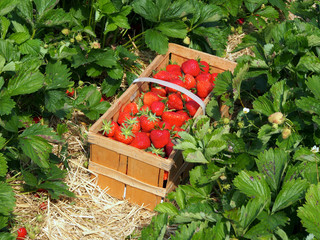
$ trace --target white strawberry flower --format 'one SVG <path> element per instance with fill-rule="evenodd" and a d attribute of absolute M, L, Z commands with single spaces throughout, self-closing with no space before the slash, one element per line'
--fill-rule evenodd
<path fill-rule="evenodd" d="M 245 107 L 244 106 L 243 111 L 245 114 L 246 114 L 250 112 L 250 109 Z"/>
<path fill-rule="evenodd" d="M 319 147 L 318 147 L 315 145 L 314 145 L 311 150 L 311 152 L 316 153 L 320 152 L 319 151 Z"/>

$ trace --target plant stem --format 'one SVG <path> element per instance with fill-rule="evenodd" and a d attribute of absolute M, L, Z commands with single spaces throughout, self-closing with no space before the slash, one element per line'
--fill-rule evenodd
<path fill-rule="evenodd" d="M 135 36 L 129 40 L 129 41 L 122 45 L 124 47 L 125 47 L 131 43 L 134 42 L 132 41 L 143 35 L 145 32 L 141 32 L 141 33 Z"/>

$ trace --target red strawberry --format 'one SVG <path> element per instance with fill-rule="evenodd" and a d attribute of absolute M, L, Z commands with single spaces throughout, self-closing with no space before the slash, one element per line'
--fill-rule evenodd
<path fill-rule="evenodd" d="M 180 113 L 167 111 L 165 112 L 163 112 L 162 117 L 163 121 L 167 122 L 173 126 L 174 125 L 178 127 L 181 127 L 185 122 L 186 121 L 185 116 Z"/>
<path fill-rule="evenodd" d="M 143 102 L 146 106 L 147 105 L 151 106 L 152 102 L 156 101 L 160 101 L 161 99 L 156 93 L 152 92 L 146 92 L 143 96 Z"/>
<path fill-rule="evenodd" d="M 186 74 L 191 74 L 193 76 L 197 76 L 200 72 L 200 68 L 199 64 L 196 60 L 192 59 L 190 59 L 182 63 L 181 67 L 182 71 Z"/>
<path fill-rule="evenodd" d="M 47 209 L 47 204 L 44 202 L 43 202 L 39 205 L 39 209 L 44 211 L 45 210 Z"/>
<path fill-rule="evenodd" d="M 147 133 L 143 132 L 137 132 L 135 135 L 135 139 L 131 142 L 130 146 L 133 146 L 139 149 L 147 149 L 151 144 L 150 139 Z"/>
<path fill-rule="evenodd" d="M 134 117 L 134 118 L 129 119 L 124 122 L 124 125 L 127 126 L 131 126 L 132 128 L 132 133 L 134 133 L 134 134 L 140 131 L 141 126 L 140 121 L 138 117 Z"/>
<path fill-rule="evenodd" d="M 17 230 L 18 237 L 17 235 L 17 240 L 21 240 L 26 238 L 27 232 L 26 228 L 24 227 L 22 227 Z"/>
<path fill-rule="evenodd" d="M 152 145 L 154 144 L 151 144 L 151 147 L 147 148 L 146 151 L 158 156 L 163 157 L 165 156 L 165 153 L 163 148 L 156 148 Z"/>
<path fill-rule="evenodd" d="M 142 131 L 147 132 L 149 132 L 159 125 L 160 119 L 155 116 L 157 115 L 151 114 L 147 115 L 142 115 L 140 118 L 140 122 Z"/>
<path fill-rule="evenodd" d="M 132 132 L 132 126 L 126 126 L 122 125 L 122 126 L 116 129 L 114 136 L 115 140 L 126 144 L 130 144 L 134 139 L 134 134 Z"/>
<path fill-rule="evenodd" d="M 157 102 L 153 102 L 150 107 L 151 108 L 151 112 L 155 114 L 157 116 L 161 116 L 165 108 L 165 104 L 164 103 L 160 101 L 155 101 Z"/>
<path fill-rule="evenodd" d="M 186 102 L 185 107 L 186 105 L 186 108 L 188 111 L 190 115 L 191 116 L 193 117 L 194 116 L 196 112 L 199 107 L 199 104 L 193 100 Z"/>
<path fill-rule="evenodd" d="M 73 88 L 66 90 L 66 92 L 67 96 L 72 97 L 73 96 L 75 92 Z M 69 92 L 69 90 L 70 90 L 70 91 Z"/>
<path fill-rule="evenodd" d="M 40 122 L 42 118 L 43 117 L 39 116 L 37 117 L 33 117 L 33 122 L 36 124 Z"/>
<path fill-rule="evenodd" d="M 159 123 L 160 130 L 161 129 L 172 130 L 173 129 L 173 125 L 170 123 L 163 121 Z"/>
<path fill-rule="evenodd" d="M 101 121 L 103 122 L 102 126 L 100 130 L 101 133 L 102 131 L 102 134 L 108 137 L 110 137 L 114 136 L 114 134 L 117 128 L 119 127 L 117 123 L 113 121 L 109 120 L 110 121 L 105 120 Z"/>
<path fill-rule="evenodd" d="M 164 179 L 164 181 L 168 180 L 168 171 L 164 171 L 163 181 Z"/>
<path fill-rule="evenodd" d="M 197 83 L 197 95 L 202 98 L 203 98 L 207 97 L 212 90 L 214 85 L 209 81 L 200 79 L 199 80 Z"/>
<path fill-rule="evenodd" d="M 129 112 L 120 112 L 119 114 L 118 121 L 117 121 L 119 125 L 121 125 L 127 120 L 133 118 Z"/>
<path fill-rule="evenodd" d="M 194 100 L 187 95 L 185 94 L 180 95 L 183 97 L 181 98 L 187 102 L 192 100 Z"/>
<path fill-rule="evenodd" d="M 170 64 L 166 66 L 166 71 L 171 72 L 177 72 L 175 71 L 180 72 L 181 72 L 181 69 L 179 65 L 177 64 Z"/>
<path fill-rule="evenodd" d="M 140 108 L 140 112 L 143 112 L 148 113 L 150 110 L 150 106 L 148 105 L 144 105 Z"/>
<path fill-rule="evenodd" d="M 165 147 L 165 152 L 167 157 L 169 157 L 169 156 L 173 150 L 174 142 L 173 144 L 172 139 L 170 139 L 168 143 Z"/>
<path fill-rule="evenodd" d="M 156 94 L 160 97 L 166 97 L 167 92 L 166 91 L 164 88 L 160 87 L 153 87 L 151 88 L 151 92 L 157 93 Z"/>
<path fill-rule="evenodd" d="M 138 113 L 138 107 L 137 103 L 133 102 L 128 103 L 125 107 L 124 106 L 123 112 L 128 112 L 133 116 Z"/>
<path fill-rule="evenodd" d="M 182 87 L 186 87 L 185 86 L 183 81 L 179 79 L 174 79 L 176 80 L 170 80 L 170 82 L 178 85 Z M 166 89 L 167 93 L 172 92 L 176 92 L 178 91 L 172 88 L 168 88 L 168 86 Z"/>
<path fill-rule="evenodd" d="M 162 71 L 157 72 L 153 77 L 157 79 L 168 81 L 171 77 L 171 74 L 169 72 L 161 70 Z"/>
<path fill-rule="evenodd" d="M 167 145 L 170 139 L 170 132 L 167 130 L 152 130 L 150 134 L 150 137 L 151 141 L 156 148 L 162 148 L 166 145 Z"/>
<path fill-rule="evenodd" d="M 105 100 L 103 96 L 102 96 L 100 100 L 100 102 L 106 101 Z"/>
<path fill-rule="evenodd" d="M 183 103 L 180 93 L 174 93 L 170 95 L 169 94 L 167 104 L 169 109 L 172 109 L 179 110 L 183 109 Z"/>
<path fill-rule="evenodd" d="M 208 73 L 210 68 L 208 63 L 205 61 L 200 61 L 199 63 L 200 67 L 200 71 L 206 73 Z"/>
<path fill-rule="evenodd" d="M 171 76 L 170 75 L 170 80 L 168 81 L 177 80 L 181 80 L 182 76 L 183 76 L 181 72 L 182 71 L 173 71 L 175 72 L 170 72 Z"/>
<path fill-rule="evenodd" d="M 244 18 L 238 18 L 240 19 L 236 19 L 238 20 L 236 21 L 239 25 L 243 25 L 243 24 L 245 20 Z"/>
<path fill-rule="evenodd" d="M 200 73 L 196 78 L 197 83 L 199 80 L 204 80 L 212 82 L 212 78 L 210 73 Z"/>
<path fill-rule="evenodd" d="M 184 83 L 186 89 L 190 90 L 191 88 L 195 88 L 196 86 L 196 81 L 194 77 L 190 74 L 186 74 L 183 79 Z"/>
<path fill-rule="evenodd" d="M 185 119 L 185 121 L 188 121 L 190 118 L 187 112 L 183 111 L 184 110 L 180 110 L 178 111 L 177 112 L 177 113 L 182 115 Z"/>
<path fill-rule="evenodd" d="M 212 73 L 211 76 L 212 81 L 215 81 L 215 79 L 218 75 L 220 73 Z"/>

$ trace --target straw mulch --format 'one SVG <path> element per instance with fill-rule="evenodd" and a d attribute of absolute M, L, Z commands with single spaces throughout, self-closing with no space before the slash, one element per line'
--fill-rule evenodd
<path fill-rule="evenodd" d="M 108 189 L 101 189 L 96 184 L 96 177 L 85 167 L 88 162 L 88 145 L 86 141 L 89 125 L 80 115 L 76 114 L 72 121 L 67 122 L 70 131 L 65 136 L 69 145 L 68 150 L 71 158 L 69 160 L 70 169 L 65 180 L 71 191 L 75 193 L 78 198 L 62 198 L 58 200 L 51 200 L 46 193 L 40 193 L 35 197 L 35 193 L 29 194 L 22 194 L 17 192 L 16 199 L 17 200 L 14 212 L 16 222 L 13 229 L 14 231 L 21 226 L 26 226 L 30 234 L 27 239 L 56 240 L 73 240 L 86 239 L 90 240 L 123 239 L 134 239 L 138 236 L 142 228 L 150 223 L 151 219 L 156 213 L 144 209 L 140 206 L 130 204 L 126 201 L 116 199 L 108 195 Z M 229 38 L 229 42 L 227 50 L 226 59 L 233 60 L 244 54 L 250 54 L 250 50 L 245 49 L 237 53 L 230 53 L 241 40 L 244 34 L 239 35 L 234 35 Z M 146 67 L 155 55 L 151 53 L 140 53 L 139 54 L 142 59 L 142 62 Z M 43 210 L 39 207 L 42 202 L 44 205 Z"/>

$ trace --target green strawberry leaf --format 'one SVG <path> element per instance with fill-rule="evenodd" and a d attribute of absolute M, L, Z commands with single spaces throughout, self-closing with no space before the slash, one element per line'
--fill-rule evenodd
<path fill-rule="evenodd" d="M 308 78 L 306 82 L 307 87 L 310 89 L 313 94 L 314 94 L 315 98 L 320 99 L 320 88 L 319 90 L 320 82 L 320 76 L 314 75 L 313 76 Z"/>
<path fill-rule="evenodd" d="M 106 97 L 110 97 L 116 94 L 116 93 L 119 89 L 121 84 L 121 81 L 119 80 L 107 77 L 102 83 L 101 86 L 101 91 Z"/>
<path fill-rule="evenodd" d="M 39 39 L 30 39 L 20 45 L 19 48 L 20 52 L 23 54 L 25 54 L 36 55 L 36 56 L 40 54 L 40 47 L 42 43 L 43 42 Z"/>
<path fill-rule="evenodd" d="M 226 93 L 231 91 L 233 89 L 232 84 L 232 77 L 233 77 L 231 72 L 229 71 L 225 71 L 221 73 L 215 78 L 215 86 L 213 90 L 213 92 L 216 96 L 220 96 Z"/>
<path fill-rule="evenodd" d="M 289 206 L 295 202 L 303 198 L 307 189 L 309 185 L 308 181 L 304 179 L 303 180 L 299 179 L 293 179 L 284 183 L 274 202 L 273 208 L 272 209 L 272 213 L 276 212 Z"/>
<path fill-rule="evenodd" d="M 39 188 L 46 189 L 47 189 L 52 199 L 57 199 L 61 196 L 75 197 L 75 194 L 69 191 L 68 188 L 67 184 L 61 181 L 47 181 L 39 185 Z"/>
<path fill-rule="evenodd" d="M 6 115 L 10 114 L 12 109 L 14 108 L 16 103 L 15 102 L 10 96 L 0 96 L 0 116 L 5 115 Z"/>
<path fill-rule="evenodd" d="M 278 188 L 279 188 L 281 179 L 283 175 L 285 168 L 289 160 L 289 154 L 283 150 L 279 149 L 274 149 L 270 148 L 269 150 L 263 152 L 258 155 L 258 158 L 256 158 L 256 163 L 261 174 L 262 173 L 263 173 L 268 184 L 272 191 L 277 192 Z"/>
<path fill-rule="evenodd" d="M 276 112 L 273 105 L 272 101 L 265 95 L 258 97 L 253 103 L 254 110 L 258 112 L 267 116 L 269 116 L 275 112 Z"/>
<path fill-rule="evenodd" d="M 0 177 L 5 177 L 7 173 L 8 169 L 7 161 L 5 157 L 1 152 L 0 154 Z"/>
<path fill-rule="evenodd" d="M 248 1 L 244 1 L 244 3 L 247 9 L 252 13 L 257 9 L 264 3 L 266 3 L 266 1 L 264 0 L 246 0 Z"/>
<path fill-rule="evenodd" d="M 308 112 L 312 114 L 312 113 L 316 113 L 316 114 L 320 115 L 320 106 L 317 99 L 312 97 L 301 97 L 301 98 L 295 101 L 298 108 L 299 108 L 303 111 Z"/>
<path fill-rule="evenodd" d="M 54 63 L 48 63 L 46 67 L 46 74 L 45 81 L 47 85 L 46 88 L 48 90 L 57 89 L 64 88 L 62 89 L 67 89 L 70 85 L 70 78 L 71 74 L 70 70 L 67 66 L 67 65 L 62 64 L 61 61 L 58 61 Z"/>
<path fill-rule="evenodd" d="M 157 215 L 152 218 L 151 222 L 146 228 L 142 229 L 141 234 L 141 239 L 149 240 L 158 239 L 163 239 L 167 229 L 168 221 L 168 215 L 162 213 Z"/>
<path fill-rule="evenodd" d="M 272 215 L 268 215 L 266 212 L 262 212 L 258 217 L 260 221 L 259 223 L 252 227 L 250 229 L 244 236 L 249 239 L 254 239 L 264 237 L 271 237 L 273 236 L 273 232 L 275 232 L 278 227 L 283 227 L 288 223 L 289 219 L 283 212 L 278 212 Z"/>
<path fill-rule="evenodd" d="M 320 210 L 318 206 L 318 205 L 320 201 L 320 184 L 316 184 L 318 185 L 311 185 L 306 194 L 306 201 L 304 205 L 299 207 L 298 210 L 298 215 L 303 225 L 307 230 L 310 233 L 314 234 L 314 235 L 318 240 L 320 237 L 320 231 L 319 227 L 320 223 L 319 214 L 320 216 Z"/>
<path fill-rule="evenodd" d="M 320 59 L 316 56 L 313 53 L 312 55 L 309 51 L 309 54 L 307 54 L 301 57 L 297 65 L 297 69 L 298 71 L 307 72 L 312 71 L 310 72 L 320 73 Z"/>
<path fill-rule="evenodd" d="M 9 39 L 14 41 L 15 42 L 19 45 L 27 41 L 31 37 L 29 33 L 27 32 L 17 32 L 12 34 L 11 34 L 9 38 Z"/>
<path fill-rule="evenodd" d="M 158 204 L 154 209 L 154 211 L 156 211 L 160 213 L 165 213 L 171 216 L 174 216 L 178 214 L 179 212 L 179 211 L 172 203 L 165 202 Z"/>
<path fill-rule="evenodd" d="M 0 240 L 15 240 L 16 238 L 17 237 L 12 234 L 5 232 L 0 232 Z"/>
<path fill-rule="evenodd" d="M 184 22 L 180 21 L 177 21 L 173 22 L 162 22 L 155 28 L 160 31 L 165 35 L 169 37 L 177 38 L 184 39 L 187 33 L 187 26 Z"/>
<path fill-rule="evenodd" d="M 147 45 L 150 49 L 155 51 L 160 54 L 164 54 L 167 52 L 168 48 L 168 39 L 165 35 L 158 31 L 153 29 L 149 29 L 145 31 L 145 41 Z"/>
<path fill-rule="evenodd" d="M 0 229 L 1 229 L 5 228 L 8 224 L 9 217 L 0 215 Z M 4 240 L 13 239 L 11 238 L 9 237 L 13 237 L 11 235 L 10 236 L 8 232 L 7 234 L 9 235 L 7 236 L 8 238 L 2 238 L 4 237 L 3 232 L 0 232 L 0 240 Z M 14 237 L 13 240 L 14 239 L 15 239 Z"/>
<path fill-rule="evenodd" d="M 13 210 L 15 206 L 15 202 L 16 200 L 14 196 L 16 196 L 15 195 L 11 186 L 4 182 L 1 182 L 0 187 L 0 214 L 3 215 L 9 215 Z"/>
<path fill-rule="evenodd" d="M 55 7 L 58 3 L 56 0 L 34 0 L 34 2 L 36 6 L 37 11 L 39 16 L 43 15 L 43 13 L 44 13 Z"/>
<path fill-rule="evenodd" d="M 241 171 L 237 177 L 235 178 L 233 182 L 236 187 L 243 193 L 247 195 L 248 197 L 256 199 L 261 199 L 264 201 L 269 202 L 271 199 L 271 193 L 268 185 L 263 175 L 257 172 L 245 171 Z"/>
<path fill-rule="evenodd" d="M 69 113 L 70 114 L 73 108 L 71 105 L 70 101 L 65 92 L 60 91 L 56 90 L 49 90 L 51 91 L 46 91 L 45 98 L 45 108 L 50 112 L 56 115 L 57 117 L 62 118 L 66 117 Z"/>
<path fill-rule="evenodd" d="M 0 20 L 1 24 L 1 38 L 4 39 L 5 39 L 6 35 L 10 25 L 10 19 L 9 21 L 6 17 L 2 16 L 0 18 L 1 22 Z"/>
<path fill-rule="evenodd" d="M 279 13 L 276 9 L 271 6 L 266 6 L 266 7 L 255 12 L 255 14 L 257 14 L 263 17 L 265 17 L 269 19 L 275 19 L 279 18 Z"/>
<path fill-rule="evenodd" d="M 200 229 L 199 228 L 202 222 L 198 221 L 194 221 L 189 224 L 182 225 L 179 229 L 180 230 L 176 231 L 174 236 L 170 236 L 170 239 L 174 240 L 187 239 L 194 239 L 192 238 L 196 232 L 200 231 Z M 212 234 L 211 237 L 213 237 Z"/>
<path fill-rule="evenodd" d="M 44 77 L 39 71 L 33 72 L 35 71 L 25 71 L 27 72 L 20 71 L 17 75 L 9 80 L 8 85 L 7 92 L 8 90 L 8 95 L 13 96 L 25 94 L 29 94 L 35 92 L 40 89 L 43 85 L 44 83 Z"/>
<path fill-rule="evenodd" d="M 19 3 L 19 1 L 17 0 L 1 0 L 0 3 L 0 16 L 5 15 L 12 11 Z"/>

